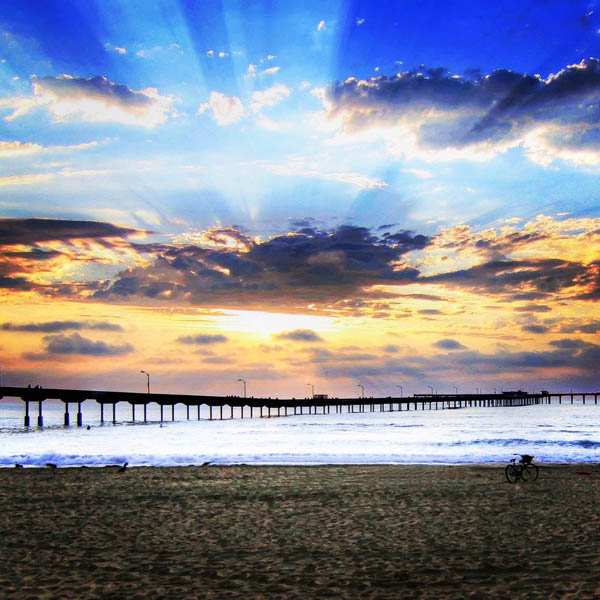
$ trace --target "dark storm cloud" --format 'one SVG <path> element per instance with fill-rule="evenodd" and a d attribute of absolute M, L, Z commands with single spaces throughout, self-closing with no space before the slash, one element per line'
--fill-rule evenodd
<path fill-rule="evenodd" d="M 542 334 L 546 333 L 551 330 L 549 327 L 544 325 L 532 323 L 532 324 L 523 325 L 522 330 L 526 332 L 536 334 Z"/>
<path fill-rule="evenodd" d="M 209 345 L 223 343 L 227 342 L 229 340 L 226 336 L 219 334 L 199 334 L 193 335 L 182 336 L 177 339 L 180 343 L 192 345 Z"/>
<path fill-rule="evenodd" d="M 456 340 L 452 339 L 441 339 L 434 343 L 434 346 L 440 349 L 445 350 L 462 350 L 466 347 Z"/>
<path fill-rule="evenodd" d="M 382 237 L 374 236 L 366 227 L 342 226 L 332 231 L 321 231 L 309 229 L 275 237 L 263 242 L 257 242 L 237 232 L 236 242 L 244 248 L 210 248 L 195 246 L 165 246 L 158 248 L 155 263 L 148 268 L 137 268 L 126 271 L 96 294 L 98 298 L 138 296 L 153 298 L 184 298 L 194 303 L 219 302 L 232 305 L 253 302 L 286 304 L 292 301 L 335 301 L 353 294 L 362 287 L 377 284 L 413 282 L 419 274 L 416 269 L 397 264 L 404 254 L 426 247 L 430 243 L 427 237 L 404 231 Z"/>
<path fill-rule="evenodd" d="M 54 241 L 66 242 L 77 239 L 123 238 L 138 232 L 136 230 L 120 227 L 104 222 L 43 219 L 34 218 L 28 219 L 5 219 L 0 219 L 0 245 L 31 245 L 43 242 Z M 39 260 L 43 258 L 49 258 L 46 251 L 37 250 L 27 254 L 27 258 L 35 258 Z"/>
<path fill-rule="evenodd" d="M 115 356 L 127 354 L 133 352 L 133 348 L 130 344 L 118 345 L 109 344 L 103 341 L 96 341 L 83 337 L 79 333 L 74 333 L 69 335 L 52 335 L 44 337 L 45 349 L 46 354 L 71 355 L 104 356 Z"/>
<path fill-rule="evenodd" d="M 323 338 L 313 331 L 308 329 L 297 329 L 279 334 L 276 336 L 277 338 L 291 341 L 306 342 L 319 342 L 323 341 Z"/>
<path fill-rule="evenodd" d="M 401 73 L 391 77 L 375 77 L 365 81 L 352 77 L 331 87 L 328 93 L 328 111 L 333 115 L 344 110 L 347 126 L 359 128 L 384 121 L 392 122 L 401 116 L 418 115 L 418 135 L 421 145 L 435 148 L 462 147 L 481 142 L 494 143 L 519 139 L 539 124 L 574 126 L 569 136 L 556 136 L 552 143 L 564 146 L 600 148 L 600 140 L 593 130 L 587 130 L 585 126 L 596 126 L 600 121 L 600 60 L 590 57 L 576 65 L 570 65 L 545 79 L 538 76 L 499 69 L 488 74 L 465 78 L 449 74 L 443 69 L 422 69 Z M 445 115 L 444 119 L 427 117 L 441 112 Z"/>
<path fill-rule="evenodd" d="M 589 267 L 578 263 L 555 259 L 531 259 L 527 260 L 504 260 L 492 261 L 466 269 L 419 278 L 419 282 L 443 283 L 489 293 L 512 294 L 532 288 L 535 292 L 555 293 L 580 283 L 585 283 L 590 279 Z"/>
<path fill-rule="evenodd" d="M 17 323 L 5 322 L 0 327 L 3 331 L 26 332 L 34 332 L 53 333 L 72 330 L 93 330 L 118 332 L 123 330 L 120 325 L 106 322 L 80 321 L 49 321 L 51 322 L 28 323 Z"/>

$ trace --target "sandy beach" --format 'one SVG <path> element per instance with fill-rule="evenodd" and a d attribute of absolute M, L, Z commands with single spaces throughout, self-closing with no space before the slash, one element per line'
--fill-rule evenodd
<path fill-rule="evenodd" d="M 0 537 L 3 549 L 0 564 L 0 588 L 4 598 L 360 598 L 600 598 L 600 471 L 595 465 L 543 466 L 538 482 L 513 485 L 506 483 L 501 467 L 352 466 L 334 467 L 225 467 L 137 468 L 118 474 L 116 468 L 0 469 Z"/>

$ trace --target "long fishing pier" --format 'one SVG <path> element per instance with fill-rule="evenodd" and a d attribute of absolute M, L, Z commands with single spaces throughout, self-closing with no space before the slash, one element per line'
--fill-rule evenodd
<path fill-rule="evenodd" d="M 574 393 L 552 393 L 545 391 L 538 393 L 528 393 L 520 391 L 489 394 L 418 394 L 408 397 L 380 397 L 342 398 L 324 397 L 279 399 L 232 396 L 217 396 L 64 389 L 51 389 L 39 387 L 0 387 L 0 400 L 14 397 L 23 401 L 24 409 L 23 425 L 26 429 L 32 426 L 32 413 L 36 414 L 36 426 L 44 427 L 43 405 L 46 400 L 56 400 L 64 402 L 64 426 L 71 426 L 70 406 L 76 407 L 75 424 L 80 427 L 84 424 L 83 403 L 95 401 L 100 406 L 100 423 L 117 422 L 117 403 L 129 403 L 131 411 L 129 422 L 136 422 L 136 409 L 140 410 L 138 421 L 148 422 L 148 405 L 154 403 L 160 408 L 160 423 L 165 420 L 165 409 L 170 410 L 170 420 L 175 421 L 175 405 L 183 405 L 186 409 L 186 420 L 190 419 L 191 409 L 195 408 L 197 420 L 201 420 L 201 407 L 206 407 L 208 420 L 234 419 L 234 408 L 238 409 L 238 418 L 271 417 L 311 414 L 386 412 L 418 410 L 443 410 L 473 407 L 515 407 L 541 404 L 587 402 L 597 405 L 600 392 Z"/>

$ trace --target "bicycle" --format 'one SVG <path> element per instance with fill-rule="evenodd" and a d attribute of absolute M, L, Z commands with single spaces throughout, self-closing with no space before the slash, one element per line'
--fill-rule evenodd
<path fill-rule="evenodd" d="M 532 462 L 534 457 L 530 455 L 517 455 L 520 456 L 518 463 L 516 458 L 511 459 L 510 464 L 507 465 L 505 469 L 505 477 L 509 483 L 517 483 L 520 479 L 524 482 L 535 481 L 539 478 L 539 467 Z"/>

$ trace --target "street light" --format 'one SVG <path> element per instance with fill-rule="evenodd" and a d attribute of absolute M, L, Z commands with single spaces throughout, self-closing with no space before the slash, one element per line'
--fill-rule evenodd
<path fill-rule="evenodd" d="M 429 385 L 428 386 L 431 391 L 431 395 L 434 395 L 434 390 L 433 386 Z"/>
<path fill-rule="evenodd" d="M 396 386 L 399 387 L 401 392 L 400 398 L 401 397 L 402 399 L 403 395 L 403 386 L 399 384 Z"/>
<path fill-rule="evenodd" d="M 247 396 L 247 384 L 246 380 L 242 378 L 238 378 L 238 380 L 237 381 L 242 383 L 243 385 L 243 390 L 244 398 L 248 397 Z"/>
<path fill-rule="evenodd" d="M 454 386 L 456 396 L 457 394 L 458 396 L 458 387 L 456 386 Z"/>
<path fill-rule="evenodd" d="M 364 398 L 365 395 L 364 386 L 360 383 L 356 385 L 360 388 L 362 393 L 361 394 L 361 398 Z"/>
<path fill-rule="evenodd" d="M 314 398 L 315 394 L 314 388 L 314 384 L 310 383 L 305 384 L 312 389 L 311 390 L 312 398 Z"/>
<path fill-rule="evenodd" d="M 147 378 L 147 393 L 150 394 L 150 375 L 147 371 L 143 370 L 140 371 L 141 374 L 145 374 Z"/>

